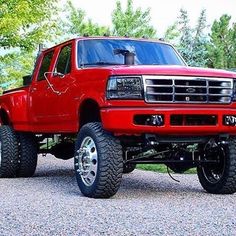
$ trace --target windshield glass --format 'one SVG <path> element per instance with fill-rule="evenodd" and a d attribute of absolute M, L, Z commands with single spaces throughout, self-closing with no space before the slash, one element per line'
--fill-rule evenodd
<path fill-rule="evenodd" d="M 78 65 L 79 67 L 83 66 L 114 65 L 124 64 L 124 56 L 121 54 L 114 54 L 117 49 L 129 50 L 127 51 L 135 53 L 135 63 L 133 64 L 140 65 L 186 65 L 183 61 L 178 55 L 172 46 L 163 43 L 144 41 L 133 40 L 123 39 L 94 39 L 90 40 L 83 40 L 78 42 Z"/>

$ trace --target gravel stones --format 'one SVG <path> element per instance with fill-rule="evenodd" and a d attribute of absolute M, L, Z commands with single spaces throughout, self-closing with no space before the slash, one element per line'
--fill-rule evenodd
<path fill-rule="evenodd" d="M 200 185 L 196 175 L 174 175 L 181 183 L 177 183 L 170 179 L 168 175 L 138 170 L 128 175 L 123 175 L 122 185 L 117 194 L 112 199 L 90 199 L 81 195 L 74 176 L 73 165 L 73 160 L 63 161 L 49 155 L 45 157 L 40 156 L 38 166 L 34 177 L 30 178 L 6 179 L 0 179 L 0 236 L 23 235 L 96 235 L 202 235 L 236 235 L 236 195 L 214 195 L 206 193 Z"/>

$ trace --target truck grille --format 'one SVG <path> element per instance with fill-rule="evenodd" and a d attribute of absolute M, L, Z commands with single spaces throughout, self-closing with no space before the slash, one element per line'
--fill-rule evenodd
<path fill-rule="evenodd" d="M 144 81 L 145 101 L 148 103 L 205 103 L 216 103 L 226 104 L 230 103 L 233 95 L 233 80 L 228 78 L 209 78 L 199 77 L 163 76 L 143 76 Z"/>

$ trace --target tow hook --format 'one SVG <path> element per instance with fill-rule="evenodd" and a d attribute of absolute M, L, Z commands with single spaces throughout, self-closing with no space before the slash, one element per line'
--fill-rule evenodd
<path fill-rule="evenodd" d="M 224 125 L 231 126 L 236 126 L 236 116 L 230 115 L 225 115 L 224 118 Z"/>

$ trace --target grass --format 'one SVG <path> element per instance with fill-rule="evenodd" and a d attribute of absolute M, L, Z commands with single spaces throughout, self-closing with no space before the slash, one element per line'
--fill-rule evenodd
<path fill-rule="evenodd" d="M 152 171 L 162 173 L 167 173 L 167 167 L 165 165 L 161 164 L 138 164 L 136 168 L 139 169 L 148 171 Z M 192 168 L 187 171 L 183 173 L 187 174 L 196 174 L 197 172 L 196 173 L 196 168 Z M 174 172 L 170 170 L 171 174 L 172 173 Z"/>

